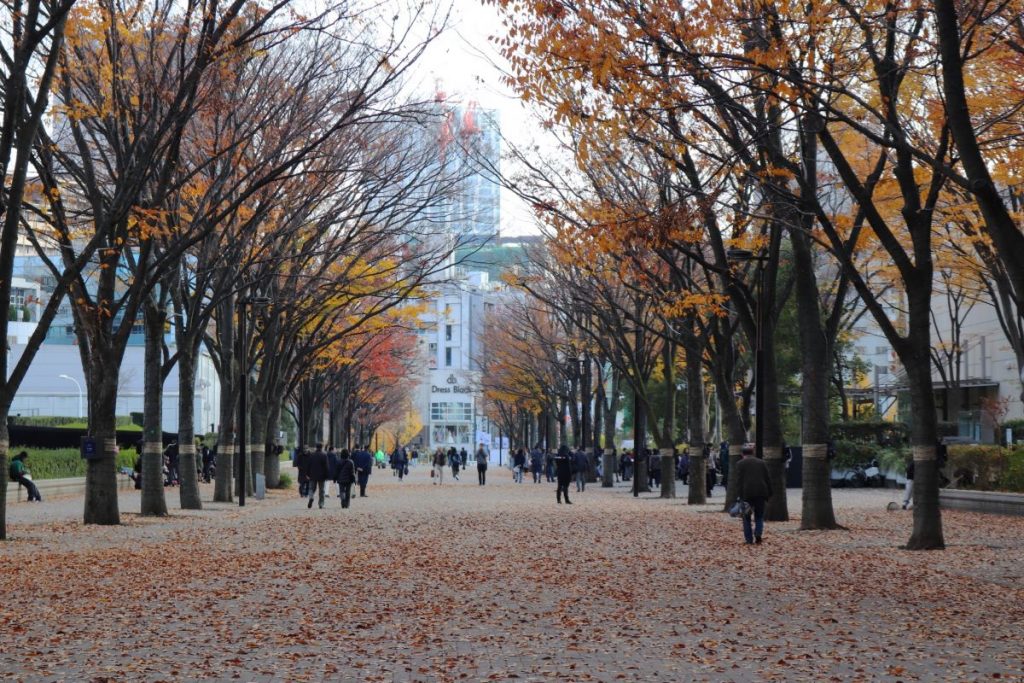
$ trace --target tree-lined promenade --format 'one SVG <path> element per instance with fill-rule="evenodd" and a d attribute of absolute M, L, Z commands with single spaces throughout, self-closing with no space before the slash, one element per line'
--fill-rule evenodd
<path fill-rule="evenodd" d="M 11 505 L 8 543 L 0 557 L 0 590 L 9 596 L 0 615 L 5 643 L 0 659 L 0 677 L 30 680 L 282 680 L 450 681 L 459 680 L 667 681 L 862 680 L 1016 680 L 1024 675 L 1018 630 L 1024 617 L 1024 520 L 950 511 L 944 515 L 948 549 L 921 564 L 918 554 L 896 550 L 910 513 L 885 511 L 893 491 L 837 490 L 834 504 L 849 530 L 799 533 L 799 520 L 769 524 L 762 546 L 744 546 L 739 521 L 719 513 L 720 495 L 700 507 L 648 494 L 634 500 L 626 483 L 573 495 L 574 506 L 556 505 L 553 484 L 515 484 L 506 469 L 493 468 L 484 487 L 472 479 L 431 487 L 427 466 L 418 466 L 401 484 L 382 469 L 372 476 L 367 496 L 343 511 L 333 496 L 324 510 L 308 509 L 292 488 L 246 509 L 211 501 L 212 485 L 201 485 L 204 510 L 175 512 L 161 520 L 124 513 L 122 526 L 84 526 L 80 519 L 81 498 L 57 499 L 44 506 Z M 138 493 L 125 493 L 122 502 L 130 510 Z"/>

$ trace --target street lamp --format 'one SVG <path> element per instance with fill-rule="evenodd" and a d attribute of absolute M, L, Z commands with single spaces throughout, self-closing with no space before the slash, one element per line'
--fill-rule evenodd
<path fill-rule="evenodd" d="M 764 419 L 763 421 L 765 393 L 763 389 L 765 370 L 763 340 L 764 316 L 765 312 L 763 303 L 764 299 L 766 267 L 762 262 L 759 272 L 758 281 L 758 292 L 755 329 L 755 456 L 762 460 L 764 456 Z M 767 261 L 769 257 L 762 255 L 755 255 L 751 250 L 736 248 L 726 250 L 726 260 L 734 262 Z"/>
<path fill-rule="evenodd" d="M 239 491 L 239 506 L 245 506 L 246 482 L 246 444 L 247 400 L 248 376 L 249 372 L 247 354 L 247 333 L 246 329 L 247 307 L 268 306 L 272 301 L 268 296 L 246 296 L 238 299 L 239 313 L 239 373 L 240 385 L 238 421 L 238 437 L 239 469 L 238 473 Z"/>
<path fill-rule="evenodd" d="M 61 374 L 57 377 L 72 381 L 75 384 L 78 391 L 78 417 L 83 418 L 83 390 L 81 384 L 74 378 L 66 374 Z"/>

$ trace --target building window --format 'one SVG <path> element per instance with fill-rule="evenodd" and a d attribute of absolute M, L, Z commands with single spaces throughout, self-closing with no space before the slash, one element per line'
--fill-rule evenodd
<path fill-rule="evenodd" d="M 445 324 L 445 341 L 451 341 L 453 336 L 453 326 L 450 324 Z"/>
<path fill-rule="evenodd" d="M 452 367 L 452 347 L 445 347 L 445 367 Z"/>
<path fill-rule="evenodd" d="M 428 365 L 430 369 L 437 369 L 438 344 L 437 343 L 428 343 Z"/>
<path fill-rule="evenodd" d="M 430 415 L 431 421 L 459 421 L 468 422 L 472 421 L 472 404 L 461 402 L 439 402 L 430 404 Z"/>

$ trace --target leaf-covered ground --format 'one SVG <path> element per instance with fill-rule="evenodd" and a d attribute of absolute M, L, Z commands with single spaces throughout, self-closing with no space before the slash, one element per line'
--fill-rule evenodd
<path fill-rule="evenodd" d="M 590 487 L 568 506 L 555 504 L 553 484 L 513 484 L 508 473 L 492 468 L 489 486 L 477 487 L 474 476 L 432 487 L 423 467 L 402 484 L 380 471 L 371 479 L 370 495 L 345 512 L 333 497 L 325 510 L 310 509 L 293 493 L 279 493 L 241 509 L 223 504 L 154 521 L 126 512 L 121 527 L 82 527 L 80 498 L 9 506 L 11 540 L 0 547 L 0 676 L 25 680 L 291 680 L 400 681 L 501 680 L 623 681 L 1024 680 L 1024 519 L 945 512 L 947 551 L 915 554 L 897 548 L 909 535 L 910 513 L 885 511 L 895 492 L 836 492 L 837 512 L 848 531 L 799 533 L 797 521 L 769 526 L 762 547 L 743 546 L 739 522 L 708 508 Z M 122 510 L 138 510 L 135 493 L 123 495 Z M 799 511 L 799 492 L 791 492 L 791 510 Z"/>

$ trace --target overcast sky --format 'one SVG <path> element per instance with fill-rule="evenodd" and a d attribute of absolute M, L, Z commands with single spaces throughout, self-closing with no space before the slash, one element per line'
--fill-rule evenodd
<path fill-rule="evenodd" d="M 504 61 L 488 38 L 502 31 L 501 22 L 497 11 L 493 5 L 485 5 L 479 0 L 451 0 L 453 5 L 451 27 L 429 47 L 422 66 L 417 75 L 423 82 L 421 86 L 433 91 L 438 80 L 443 90 L 450 98 L 463 103 L 475 100 L 483 108 L 497 110 L 500 114 L 502 134 L 518 145 L 525 145 L 531 138 L 529 131 L 537 129 L 535 124 L 531 126 L 529 116 L 517 98 L 501 81 Z M 503 189 L 501 195 L 501 235 L 512 235 L 537 232 L 531 212 L 526 205 L 511 193 Z M 503 173 L 511 169 L 503 158 Z"/>

